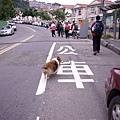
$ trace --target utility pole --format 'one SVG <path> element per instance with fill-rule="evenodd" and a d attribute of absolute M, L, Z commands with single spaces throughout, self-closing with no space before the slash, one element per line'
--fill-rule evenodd
<path fill-rule="evenodd" d="M 113 36 L 115 40 L 116 38 L 116 32 L 117 20 L 117 9 L 115 9 L 114 14 L 114 35 Z"/>
<path fill-rule="evenodd" d="M 106 34 L 106 11 L 103 11 L 103 17 L 104 29 L 104 34 Z M 105 0 L 103 0 L 102 2 L 102 6 L 103 8 L 105 4 Z"/>
<path fill-rule="evenodd" d="M 120 17 L 118 21 L 119 23 L 119 32 L 118 39 L 120 39 Z"/>

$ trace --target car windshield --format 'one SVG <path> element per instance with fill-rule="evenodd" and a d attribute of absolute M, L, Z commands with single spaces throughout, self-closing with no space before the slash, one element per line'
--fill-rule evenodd
<path fill-rule="evenodd" d="M 10 29 L 10 26 L 6 26 L 7 29 Z"/>
<path fill-rule="evenodd" d="M 6 29 L 10 29 L 10 26 L 6 26 L 2 27 L 2 30 Z"/>

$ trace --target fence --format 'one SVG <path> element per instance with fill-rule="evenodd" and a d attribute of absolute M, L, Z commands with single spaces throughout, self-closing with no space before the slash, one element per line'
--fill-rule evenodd
<path fill-rule="evenodd" d="M 0 28 L 1 30 L 2 26 L 7 25 L 7 21 L 0 21 Z"/>

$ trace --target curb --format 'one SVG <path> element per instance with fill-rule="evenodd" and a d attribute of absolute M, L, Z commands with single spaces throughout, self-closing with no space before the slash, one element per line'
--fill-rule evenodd
<path fill-rule="evenodd" d="M 105 47 L 109 48 L 110 49 L 119 55 L 120 55 L 120 48 L 104 40 L 101 40 L 101 44 Z"/>

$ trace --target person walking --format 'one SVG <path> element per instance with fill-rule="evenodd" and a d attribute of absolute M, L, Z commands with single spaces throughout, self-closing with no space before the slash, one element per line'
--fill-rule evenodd
<path fill-rule="evenodd" d="M 69 34 L 70 26 L 67 21 L 65 27 L 65 32 L 66 38 L 69 38 Z"/>
<path fill-rule="evenodd" d="M 52 33 L 52 37 L 56 37 L 55 30 L 56 30 L 56 26 L 54 22 L 55 21 L 53 21 L 50 28 Z"/>
<path fill-rule="evenodd" d="M 60 21 L 58 21 L 56 26 L 57 34 L 58 32 L 58 37 L 60 37 Z"/>
<path fill-rule="evenodd" d="M 60 33 L 61 37 L 63 37 L 63 33 L 64 29 L 62 23 L 60 21 L 59 30 L 60 28 Z"/>
<path fill-rule="evenodd" d="M 93 38 L 93 55 L 95 55 L 100 52 L 100 47 L 101 37 L 104 29 L 104 25 L 103 24 L 101 20 L 100 22 L 100 17 L 98 14 L 96 17 L 96 21 L 92 24 L 91 29 L 92 34 Z"/>
<path fill-rule="evenodd" d="M 76 23 L 75 22 L 72 30 L 73 32 L 73 36 L 74 40 L 76 35 L 77 39 L 78 39 L 78 24 Z"/>

